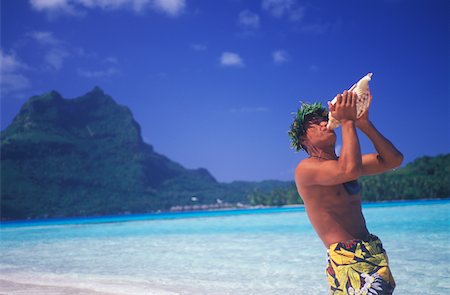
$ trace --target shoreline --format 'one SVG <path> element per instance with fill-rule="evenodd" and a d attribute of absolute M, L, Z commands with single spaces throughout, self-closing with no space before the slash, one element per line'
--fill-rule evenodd
<path fill-rule="evenodd" d="M 147 284 L 138 283 L 129 281 L 128 282 L 120 281 L 115 282 L 111 281 L 94 281 L 91 279 L 71 279 L 63 275 L 53 275 L 50 277 L 43 277 L 36 281 L 36 278 L 28 277 L 28 280 L 22 278 L 6 277 L 0 275 L 0 295 L 8 294 L 9 295 L 21 294 L 36 295 L 71 295 L 75 294 L 80 295 L 138 295 L 143 294 L 166 295 L 178 295 L 178 292 L 161 289 L 162 286 L 158 287 Z M 23 275 L 20 271 L 17 275 Z"/>
<path fill-rule="evenodd" d="M 11 220 L 0 220 L 0 225 L 16 224 L 37 223 L 49 223 L 61 221 L 94 220 L 104 218 L 104 219 L 113 218 L 121 218 L 125 219 L 131 217 L 154 217 L 173 216 L 177 216 L 195 214 L 207 213 L 234 212 L 244 211 L 261 210 L 304 208 L 304 204 L 295 204 L 276 206 L 259 205 L 253 206 L 241 204 L 234 206 L 224 206 L 220 208 L 204 209 L 198 208 L 190 210 L 174 211 L 156 211 L 144 213 L 126 213 L 110 215 L 96 215 L 86 216 L 64 217 L 34 218 Z M 384 204 L 395 203 L 438 201 L 450 200 L 450 196 L 446 198 L 432 198 L 410 199 L 399 199 L 376 201 L 363 201 L 362 205 Z"/>
<path fill-rule="evenodd" d="M 117 294 L 111 293 L 100 292 L 84 288 L 69 287 L 63 286 L 44 285 L 18 282 L 11 280 L 0 278 L 0 295 L 6 294 L 10 295 L 19 294 L 42 295 L 75 294 L 80 294 L 103 295 L 115 295 Z"/>

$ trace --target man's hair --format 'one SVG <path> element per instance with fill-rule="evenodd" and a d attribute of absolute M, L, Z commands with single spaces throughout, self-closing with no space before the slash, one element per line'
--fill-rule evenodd
<path fill-rule="evenodd" d="M 321 103 L 317 102 L 312 104 L 306 103 L 302 103 L 301 107 L 294 113 L 295 117 L 288 134 L 291 140 L 291 147 L 297 152 L 301 150 L 305 150 L 307 152 L 306 146 L 303 145 L 302 140 L 302 135 L 306 134 L 307 124 L 310 119 L 314 117 L 327 117 L 328 111 Z"/>

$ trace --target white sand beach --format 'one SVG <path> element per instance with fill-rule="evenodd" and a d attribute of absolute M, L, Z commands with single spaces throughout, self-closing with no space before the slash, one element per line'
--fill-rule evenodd
<path fill-rule="evenodd" d="M 18 283 L 13 281 L 0 279 L 0 295 L 42 295 L 46 294 L 51 295 L 64 295 L 68 294 L 87 295 L 113 295 L 114 293 L 97 292 L 97 291 L 81 288 L 68 287 L 47 285 Z"/>
<path fill-rule="evenodd" d="M 148 284 L 124 282 L 118 280 L 114 282 L 110 281 L 97 281 L 86 279 L 71 279 L 61 276 L 55 276 L 53 281 L 47 277 L 40 278 L 30 282 L 30 275 L 24 275 L 24 279 L 20 279 L 19 274 L 9 274 L 5 279 L 3 275 L 0 275 L 0 295 L 139 295 L 143 294 L 166 295 L 176 295 L 180 293 L 163 290 Z"/>

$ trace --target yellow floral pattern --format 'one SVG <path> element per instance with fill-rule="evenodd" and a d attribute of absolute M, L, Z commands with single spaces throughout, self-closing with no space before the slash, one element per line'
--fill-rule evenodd
<path fill-rule="evenodd" d="M 328 251 L 328 266 L 326 272 L 331 294 L 336 295 L 342 295 L 346 294 L 355 295 L 383 295 L 392 294 L 395 287 L 395 283 L 388 264 L 388 258 L 380 240 L 374 235 L 370 235 L 367 240 L 353 240 L 332 244 Z"/>

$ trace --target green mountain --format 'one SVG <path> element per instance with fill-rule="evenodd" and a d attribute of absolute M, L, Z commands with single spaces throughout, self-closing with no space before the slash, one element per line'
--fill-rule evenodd
<path fill-rule="evenodd" d="M 54 91 L 44 95 L 31 97 L 23 106 L 11 124 L 1 134 L 1 207 L 2 219 L 90 215 L 99 214 L 113 214 L 123 212 L 145 212 L 170 207 L 174 197 L 190 199 L 191 194 L 198 193 L 217 187 L 218 183 L 206 169 L 189 170 L 154 151 L 152 146 L 144 142 L 141 137 L 140 127 L 127 107 L 119 105 L 99 88 L 95 88 L 84 96 L 73 99 L 63 99 L 61 95 Z"/>
<path fill-rule="evenodd" d="M 118 105 L 112 98 L 97 87 L 90 92 L 76 99 L 64 99 L 55 91 L 39 96 L 31 97 L 22 107 L 13 121 L 1 134 L 1 220 L 7 220 L 133 213 L 144 213 L 162 210 L 186 210 L 225 207 L 248 202 L 247 196 L 255 190 L 266 192 L 285 186 L 285 182 L 277 181 L 220 183 L 205 169 L 188 169 L 162 155 L 155 152 L 152 146 L 142 141 L 140 127 L 127 107 Z"/>

